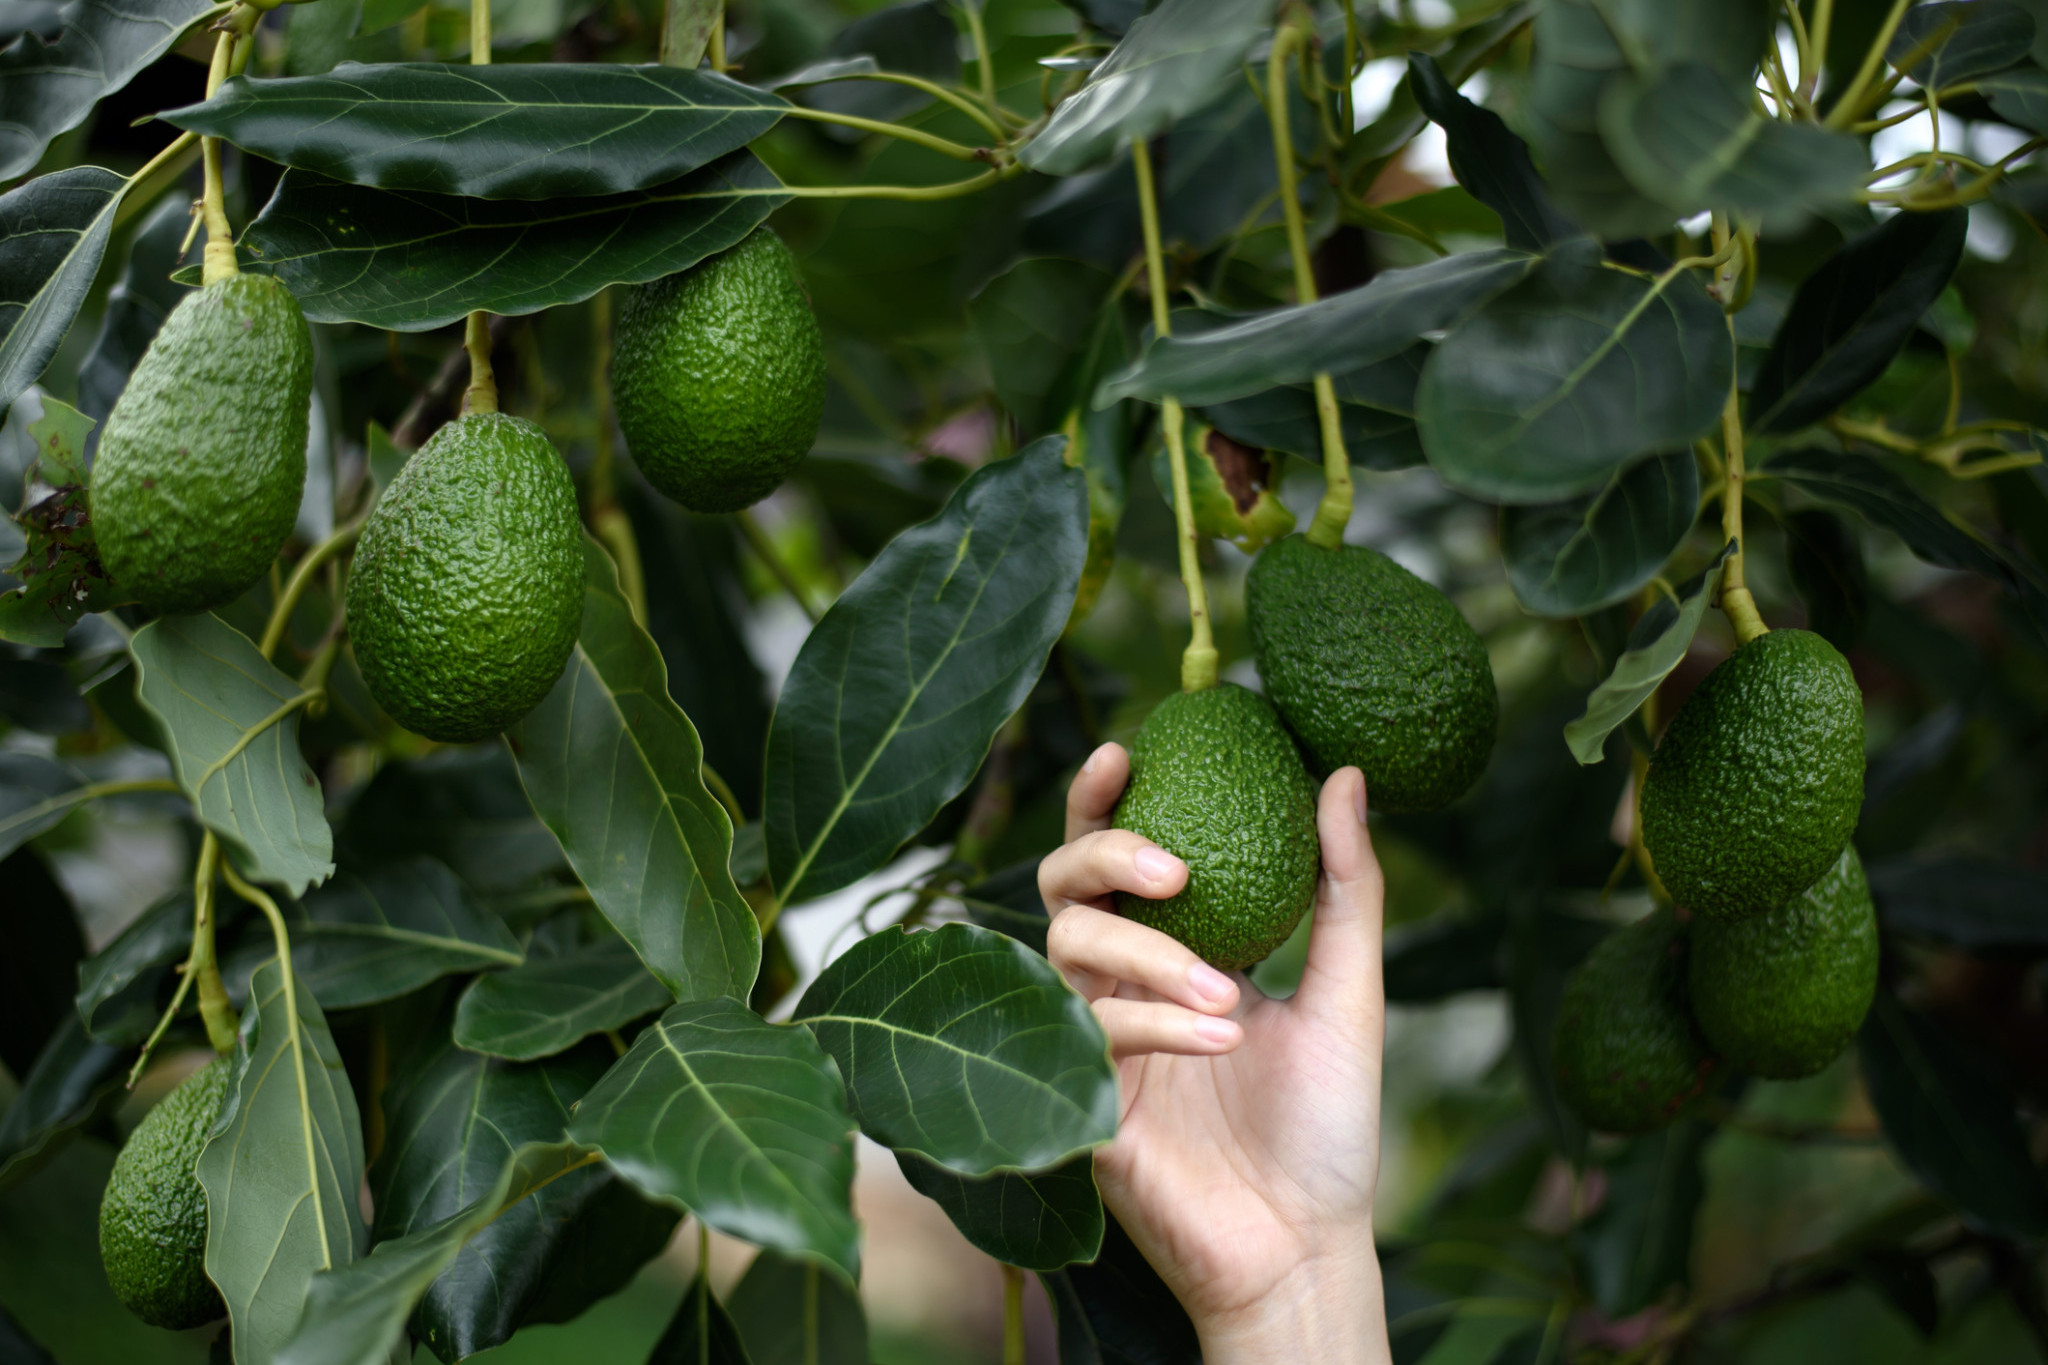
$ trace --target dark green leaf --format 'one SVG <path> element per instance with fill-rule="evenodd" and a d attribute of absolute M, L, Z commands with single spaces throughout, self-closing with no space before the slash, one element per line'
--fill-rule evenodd
<path fill-rule="evenodd" d="M 1753 383 L 1748 408 L 1748 426 L 1756 433 L 1789 432 L 1819 421 L 1878 378 L 1897 354 L 1921 316 L 1948 284 L 1962 253 L 1968 215 L 1964 209 L 1899 214 L 1845 244 L 1801 284 Z"/>
<path fill-rule="evenodd" d="M 629 193 L 669 182 L 746 145 L 774 125 L 788 106 L 781 98 L 706 69 L 542 62 L 475 67 L 428 63 L 373 65 L 345 63 L 327 75 L 278 79 L 232 78 L 210 100 L 159 115 L 177 127 L 223 139 L 275 162 L 341 181 L 399 191 L 535 201 Z"/>
<path fill-rule="evenodd" d="M 1807 626 L 1845 652 L 1860 639 L 1869 610 L 1868 575 L 1857 539 L 1842 519 L 1826 511 L 1809 507 L 1782 516 L 1790 578 L 1807 610 Z"/>
<path fill-rule="evenodd" d="M 1390 1003 L 1413 1004 L 1431 1003 L 1468 991 L 1497 989 L 1504 984 L 1500 968 L 1501 946 L 1507 924 L 1499 915 L 1476 919 L 1441 917 L 1389 931 L 1384 952 L 1383 978 L 1386 998 Z"/>
<path fill-rule="evenodd" d="M 1082 262 L 1052 258 L 1024 259 L 987 284 L 968 304 L 968 320 L 988 361 L 998 397 L 1026 435 L 1035 436 L 1057 429 L 1067 413 L 1088 396 L 1076 391 L 1074 363 L 1084 350 L 1111 294 L 1113 279 L 1107 272 Z"/>
<path fill-rule="evenodd" d="M 1418 425 L 1432 464 L 1449 485 L 1474 495 L 1512 504 L 1551 501 L 1598 489 L 1617 469 L 1652 453 L 1684 447 L 1718 420 L 1732 384 L 1734 352 L 1724 315 L 1691 272 L 1649 279 L 1605 264 L 1590 244 L 1568 245 L 1544 259 L 1529 278 L 1481 306 L 1436 347 L 1424 369 L 1417 396 Z"/>
<path fill-rule="evenodd" d="M 11 180 L 34 168 L 53 139 L 83 122 L 100 99 L 118 90 L 175 44 L 184 30 L 213 10 L 211 0 L 71 0 L 62 10 L 62 30 L 55 42 L 47 42 L 36 32 L 27 32 L 0 53 L 0 181 Z"/>
<path fill-rule="evenodd" d="M 1980 1056 L 1964 1048 L 1923 1017 L 1901 1006 L 1888 992 L 1880 991 L 1858 1037 L 1864 1083 L 1891 1146 L 1906 1166 L 1927 1185 L 1981 1223 L 2012 1234 L 2033 1237 L 2048 1228 L 2048 1195 L 2014 1108 L 2013 1092 Z"/>
<path fill-rule="evenodd" d="M 98 338 L 80 368 L 78 383 L 79 409 L 97 423 L 104 423 L 134 367 L 155 336 L 163 320 L 189 290 L 171 280 L 192 221 L 189 201 L 180 194 L 167 195 L 138 230 L 120 275 L 107 297 Z"/>
<path fill-rule="evenodd" d="M 1857 1258 L 1856 1271 L 1926 1337 L 1931 1338 L 1939 1328 L 1941 1317 L 1940 1289 L 1928 1260 L 1903 1249 L 1876 1246 Z"/>
<path fill-rule="evenodd" d="M 1059 107 L 1046 125 L 1019 155 L 1026 165 L 1050 175 L 1071 175 L 1116 152 L 1133 138 L 1149 138 L 1219 96 L 1273 13 L 1272 0 L 1167 0 L 1156 9 L 1133 23 L 1125 37 L 1095 69 L 1082 89 Z"/>
<path fill-rule="evenodd" d="M 1116 1088 L 1103 1034 L 1092 1013 L 1046 960 L 1019 942 L 989 930 L 956 922 L 930 932 L 885 931 L 865 939 L 831 963 L 805 993 L 793 1017 L 808 1024 L 843 1072 L 851 1104 L 865 1134 L 886 1146 L 915 1153 L 963 1176 L 1049 1167 L 1113 1137 L 1117 1118 Z"/>
<path fill-rule="evenodd" d="M 301 687 L 272 666 L 248 639 L 209 613 L 161 618 L 137 631 L 130 645 L 139 675 L 138 696 L 160 725 L 177 779 L 200 820 L 218 835 L 250 879 L 282 885 L 295 896 L 332 874 L 332 837 L 324 815 L 322 789 L 298 749 Z"/>
<path fill-rule="evenodd" d="M 133 1053 L 92 1040 L 74 1016 L 50 1038 L 34 1064 L 22 1078 L 20 1090 L 0 1118 L 0 1191 L 31 1175 L 49 1156 L 125 1094 L 123 1083 Z"/>
<path fill-rule="evenodd" d="M 1732 540 L 1706 569 L 1679 587 L 1677 602 L 1664 597 L 1641 616 L 1632 632 L 1628 647 L 1605 678 L 1588 697 L 1583 715 L 1566 726 L 1563 735 L 1574 756 L 1584 765 L 1601 762 L 1607 736 L 1630 717 L 1684 658 L 1706 611 L 1716 595 L 1723 566 L 1734 547 Z"/>
<path fill-rule="evenodd" d="M 1320 420 L 1311 386 L 1282 385 L 1251 396 L 1199 408 L 1200 415 L 1230 438 L 1253 448 L 1288 453 L 1318 464 L 1322 458 Z M 1347 454 L 1353 466 L 1384 471 L 1405 468 L 1424 463 L 1425 457 L 1412 416 L 1339 399 L 1339 417 Z"/>
<path fill-rule="evenodd" d="M 1908 856 L 1871 864 L 1869 871 L 1870 884 L 1884 929 L 1990 955 L 2005 952 L 2032 955 L 2048 948 L 2048 875 L 2016 866 L 1958 857 Z"/>
<path fill-rule="evenodd" d="M 554 204 L 470 199 L 354 186 L 299 171 L 287 171 L 267 206 L 241 237 L 245 268 L 271 271 L 294 293 L 312 322 L 354 321 L 400 331 L 434 330 L 477 310 L 516 315 L 583 300 L 614 283 L 640 283 L 675 273 L 735 244 L 789 197 L 776 179 L 750 152 L 739 151 L 671 183 L 642 191 Z"/>
<path fill-rule="evenodd" d="M 729 868 L 732 823 L 704 783 L 697 730 L 669 697 L 663 658 L 620 594 L 615 566 L 604 550 L 586 538 L 583 616 L 579 640 L 561 680 L 538 707 L 505 733 L 535 810 L 555 835 L 598 906 L 659 980 L 680 1000 L 726 995 L 744 999 L 758 971 L 761 941 L 755 916 L 734 885 Z"/>
<path fill-rule="evenodd" d="M 0 857 L 10 854 L 28 840 L 52 828 L 84 798 L 85 779 L 68 765 L 28 752 L 0 752 Z"/>
<path fill-rule="evenodd" d="M 1560 618 L 1578 616 L 1623 600 L 1655 576 L 1692 527 L 1699 504 L 1699 474 L 1691 451 L 1683 449 L 1649 458 L 1614 475 L 1597 494 L 1562 503 L 1503 509 L 1500 531 L 1501 547 L 1510 583 L 1521 606 L 1537 615 Z"/>
<path fill-rule="evenodd" d="M 90 516 L 86 456 L 93 422 L 67 405 L 46 395 L 41 418 L 28 427 L 37 455 L 25 478 L 23 506 L 17 521 L 25 542 L 25 552 L 9 571 L 24 581 L 19 590 L 0 596 L 0 638 L 46 648 L 60 647 L 74 625 L 88 612 L 106 609 L 118 598 L 99 562 Z"/>
<path fill-rule="evenodd" d="M 805 103 L 838 113 L 894 122 L 929 104 L 931 97 L 922 91 L 897 84 L 855 80 L 819 85 L 813 83 L 831 70 L 880 70 L 921 77 L 946 86 L 958 85 L 961 68 L 960 34 L 949 7 L 935 0 L 906 0 L 877 9 L 845 23 L 826 46 L 825 60 L 795 74 L 796 83 L 812 85 L 804 94 Z M 863 136 L 858 129 L 824 126 L 822 132 L 849 142 Z M 790 79 L 772 83 L 779 88 Z"/>
<path fill-rule="evenodd" d="M 838 1070 L 808 1030 L 767 1023 L 735 1001 L 724 997 L 675 1006 L 645 1031 L 576 1109 L 569 1135 L 602 1150 L 613 1168 L 645 1194 L 688 1209 L 710 1226 L 736 1238 L 822 1261 L 854 1279 L 858 1272 L 858 1229 L 849 1207 L 853 1165 L 852 1127 Z"/>
<path fill-rule="evenodd" d="M 1064 438 L 1043 438 L 1009 459 L 987 465 L 965 481 L 938 517 L 898 536 L 843 594 L 805 640 L 778 701 L 768 740 L 766 817 L 772 880 L 783 903 L 826 895 L 882 865 L 974 777 L 996 732 L 1028 695 L 1069 616 L 1086 551 L 1086 478 L 1063 463 Z"/>
<path fill-rule="evenodd" d="M 1103 1207 L 1093 1179 L 1093 1153 L 1085 1153 L 1049 1170 L 1033 1173 L 1003 1173 L 977 1178 L 964 1177 L 907 1152 L 898 1152 L 897 1163 L 912 1186 L 939 1204 L 970 1243 L 1000 1261 L 1032 1270 L 1051 1271 L 1071 1263 L 1093 1261 L 1100 1252 L 1104 1228 Z"/>
<path fill-rule="evenodd" d="M 1107 1220 L 1101 1254 L 1092 1264 L 1077 1264 L 1040 1276 L 1056 1313 L 1061 1365 L 1200 1365 L 1203 1358 L 1195 1328 L 1177 1299 L 1131 1241 L 1124 1229 L 1112 1218 Z"/>
<path fill-rule="evenodd" d="M 648 1357 L 646 1365 L 758 1365 L 743 1346 L 739 1332 L 724 1306 L 712 1295 L 705 1272 L 701 1269 L 685 1290 L 680 1305 Z M 784 1317 L 793 1316 L 792 1305 L 781 1306 Z"/>
<path fill-rule="evenodd" d="M 157 1021 L 174 977 L 173 966 L 184 957 L 192 941 L 193 904 L 189 890 L 178 892 L 156 903 L 128 924 L 114 940 L 79 966 L 75 1010 L 88 1032 L 100 1042 L 118 1046 L 140 1044 Z M 239 913 L 240 899 L 229 897 L 216 900 L 216 930 L 224 929 Z"/>
<path fill-rule="evenodd" d="M 110 235 L 116 209 L 128 185 L 123 177 L 96 166 L 79 166 L 38 177 L 0 196 L 0 412 L 5 412 L 39 376 L 53 357 L 90 290 Z M 0 66 L 17 50 L 0 53 Z M 14 86 L 5 87 L 10 104 Z M 22 43 L 37 43 L 31 34 Z"/>
<path fill-rule="evenodd" d="M 1507 246 L 1538 252 L 1581 231 L 1570 219 L 1557 210 L 1521 139 L 1512 133 L 1501 118 L 1460 95 L 1430 55 L 1412 50 L 1408 58 L 1408 84 L 1420 108 L 1445 131 L 1452 170 L 1460 185 L 1500 215 Z"/>
<path fill-rule="evenodd" d="M 502 748 L 444 749 L 426 758 L 388 762 L 355 800 L 339 832 L 340 859 L 358 867 L 426 855 L 447 863 L 465 883 L 483 892 L 505 892 L 567 867 L 560 848 L 534 814 L 519 781 L 515 763 Z"/>
<path fill-rule="evenodd" d="M 2048 131 L 2048 72 L 2034 66 L 2016 68 L 1981 78 L 1975 83 L 1980 93 L 1986 96 L 1994 112 L 2007 121 L 2036 134 Z"/>
<path fill-rule="evenodd" d="M 1940 3 L 1920 4 L 1906 10 L 1886 51 L 1886 59 L 1921 85 L 1936 90 L 2011 67 L 2027 57 L 2035 38 L 2035 20 L 2021 6 L 1998 0 L 1944 0 Z"/>
<path fill-rule="evenodd" d="M 459 1046 L 495 1056 L 526 1060 L 560 1052 L 592 1033 L 617 1029 L 673 1002 L 666 988 L 648 972 L 627 943 L 609 937 L 561 957 L 530 957 L 522 967 L 480 977 L 463 992 L 455 1018 L 454 1035 Z"/>
<path fill-rule="evenodd" d="M 1596 1305 L 1608 1320 L 1618 1320 L 1630 1316 L 1663 1297 L 1667 1289 L 1688 1284 L 1695 1222 L 1704 1192 L 1704 1148 L 1717 1129 L 1697 1121 L 1685 1120 L 1654 1134 L 1632 1140 L 1616 1157 L 1602 1164 L 1607 1184 L 1604 1204 L 1579 1228 L 1579 1250 Z"/>
<path fill-rule="evenodd" d="M 80 691 L 61 662 L 50 655 L 13 656 L 0 649 L 0 716 L 24 730 L 55 737 L 86 729 L 92 724 L 92 714 Z"/>
<path fill-rule="evenodd" d="M 358 34 L 363 20 L 364 0 L 328 0 L 321 4 L 296 6 L 291 12 L 287 31 L 284 74 L 295 76 L 319 74 L 330 70 L 344 59 L 349 44 Z"/>
<path fill-rule="evenodd" d="M 727 1305 L 753 1365 L 867 1365 L 870 1360 L 867 1325 L 861 1299 L 853 1289 L 811 1262 L 795 1260 L 765 1249 L 759 1253 L 728 1297 Z"/>
<path fill-rule="evenodd" d="M 7 945 L 0 955 L 0 1061 L 14 1077 L 26 1076 L 45 1045 L 66 1022 L 76 1017 L 71 996 L 86 945 L 70 898 L 37 852 L 23 848 L 0 860 L 0 943 Z"/>

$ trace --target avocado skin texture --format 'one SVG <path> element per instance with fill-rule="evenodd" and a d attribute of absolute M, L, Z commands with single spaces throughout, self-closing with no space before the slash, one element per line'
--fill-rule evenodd
<path fill-rule="evenodd" d="M 1133 831 L 1184 860 L 1190 871 L 1183 890 L 1164 901 L 1117 893 L 1117 909 L 1129 919 L 1163 930 L 1219 969 L 1234 970 L 1259 962 L 1285 941 L 1313 900 L 1320 869 L 1315 786 L 1272 706 L 1258 695 L 1236 684 L 1224 683 L 1197 692 L 1169 695 L 1147 718 L 1130 746 L 1131 777 L 1114 815 L 1114 827 Z"/>
<path fill-rule="evenodd" d="M 1485 768 L 1499 721 L 1497 694 L 1485 645 L 1447 596 L 1374 549 L 1349 545 L 1329 550 L 1294 535 L 1261 552 L 1246 579 L 1247 612 L 1254 652 L 1266 691 L 1306 748 L 1318 773 L 1354 764 L 1364 773 L 1373 808 L 1390 813 L 1429 811 L 1447 805 L 1469 788 Z"/>
<path fill-rule="evenodd" d="M 493 413 L 468 415 L 445 425 L 408 461 L 376 506 L 362 532 L 347 590 L 348 628 L 361 675 L 380 706 L 406 728 L 437 741 L 468 742 L 496 733 L 525 715 L 554 688 L 576 640 L 581 619 L 583 562 L 576 495 L 568 470 L 540 427 L 524 419 Z"/>
<path fill-rule="evenodd" d="M 809 450 L 817 435 L 826 391 L 823 339 L 791 252 L 772 231 L 763 227 L 734 247 L 689 269 L 630 290 L 619 312 L 612 375 L 615 409 L 629 450 L 650 484 L 690 510 L 706 513 L 741 511 L 777 488 Z"/>
<path fill-rule="evenodd" d="M 1853 833 L 1864 794 L 1864 716 L 1862 699 L 1846 659 L 1817 633 L 1787 629 L 1761 635 L 1715 667 L 1673 718 L 1652 757 L 1642 795 L 1643 836 L 1661 881 L 1679 904 L 1703 915 L 1728 917 L 1760 913 L 1793 900 L 1833 865 Z"/>
<path fill-rule="evenodd" d="M 1672 1122 L 1705 1088 L 1718 1064 L 1698 1035 L 1685 1003 L 1685 935 L 1673 909 L 1664 906 L 1604 939 L 1566 981 L 1553 1040 L 1553 1063 L 1562 1099 L 1591 1128 L 1618 1134 L 1644 1133 Z"/>
<path fill-rule="evenodd" d="M 147 1324 L 173 1330 L 190 1329 L 218 1319 L 227 1311 L 219 1293 L 206 1274 L 204 1264 L 207 1218 L 206 1198 L 194 1169 L 226 1094 L 230 1069 L 227 1058 L 216 1058 L 182 1082 L 144 1116 L 117 1156 L 103 1195 L 99 1232 L 101 1255 L 108 1279 L 122 1303 Z"/>
<path fill-rule="evenodd" d="M 232 601 L 263 577 L 294 527 L 305 480 L 312 373 L 311 338 L 300 307 L 289 291 L 270 277 L 244 274 L 206 286 L 179 301 L 142 357 L 108 418 L 91 472 L 90 507 L 98 553 L 114 586 L 154 613 L 197 612 Z"/>
<path fill-rule="evenodd" d="M 1767 1079 L 1797 1079 L 1819 1073 L 1851 1043 L 1867 1012 L 1875 991 L 1879 961 L 1879 937 L 1874 906 L 1862 864 L 1852 844 L 1821 879 L 1787 904 L 1737 921 L 1701 917 L 1692 925 L 1689 968 L 1690 996 L 1694 1016 L 1709 1042 L 1730 1064 Z"/>

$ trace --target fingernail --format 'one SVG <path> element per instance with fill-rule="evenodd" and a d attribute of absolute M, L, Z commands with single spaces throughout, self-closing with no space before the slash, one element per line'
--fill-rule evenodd
<path fill-rule="evenodd" d="M 1084 774 L 1092 774 L 1099 766 L 1100 749 L 1098 749 L 1086 759 L 1080 771 Z"/>
<path fill-rule="evenodd" d="M 1198 1038 L 1207 1044 L 1224 1045 L 1235 1042 L 1238 1035 L 1238 1025 L 1229 1019 L 1204 1016 L 1198 1019 L 1195 1025 L 1195 1032 Z"/>
<path fill-rule="evenodd" d="M 1220 1002 L 1230 997 L 1234 991 L 1234 984 L 1226 975 L 1205 963 L 1197 963 L 1189 970 L 1189 980 L 1196 993 L 1210 1002 Z"/>
<path fill-rule="evenodd" d="M 1363 778 L 1355 790 L 1354 804 L 1357 819 L 1361 824 L 1365 824 L 1367 820 L 1367 792 Z"/>
<path fill-rule="evenodd" d="M 1147 881 L 1155 883 L 1166 881 L 1180 868 L 1180 860 L 1157 848 L 1147 847 L 1137 851 L 1134 859 L 1137 872 Z"/>

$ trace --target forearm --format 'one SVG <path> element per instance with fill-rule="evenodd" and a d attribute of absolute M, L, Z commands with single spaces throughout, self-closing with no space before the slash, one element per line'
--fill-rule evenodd
<path fill-rule="evenodd" d="M 1240 1311 L 1196 1322 L 1206 1365 L 1386 1365 L 1390 1360 L 1381 1272 L 1375 1251 L 1368 1242 L 1361 1254 L 1308 1262 L 1274 1290 Z"/>

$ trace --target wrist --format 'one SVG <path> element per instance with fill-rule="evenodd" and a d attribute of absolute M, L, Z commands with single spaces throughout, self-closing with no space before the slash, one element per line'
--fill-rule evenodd
<path fill-rule="evenodd" d="M 1383 1365 L 1389 1358 L 1381 1275 L 1374 1245 L 1368 1238 L 1361 1247 L 1305 1260 L 1258 1300 L 1237 1309 L 1206 1315 L 1196 1321 L 1205 1365 L 1266 1365 L 1285 1361 L 1290 1365 Z"/>

